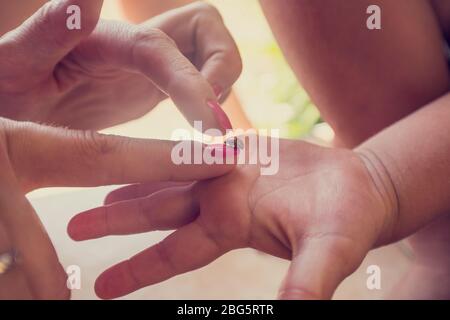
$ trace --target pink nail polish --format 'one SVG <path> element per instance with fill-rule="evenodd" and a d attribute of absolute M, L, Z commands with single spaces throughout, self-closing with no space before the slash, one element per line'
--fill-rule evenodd
<path fill-rule="evenodd" d="M 216 119 L 222 127 L 223 129 L 227 130 L 231 130 L 232 126 L 230 121 L 228 117 L 221 107 L 220 104 L 216 101 L 207 101 L 207 105 L 214 111 Z"/>

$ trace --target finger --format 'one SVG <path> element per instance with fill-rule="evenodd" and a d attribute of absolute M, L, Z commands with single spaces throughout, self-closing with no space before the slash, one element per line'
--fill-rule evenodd
<path fill-rule="evenodd" d="M 68 232 L 72 239 L 79 241 L 97 238 L 112 235 L 122 235 L 139 233 L 158 230 L 170 230 L 178 228 L 191 222 L 198 216 L 199 210 L 199 206 L 192 193 L 192 185 L 181 187 L 175 187 L 163 190 L 146 197 L 120 202 L 114 204 L 93 209 L 79 214 L 70 221 L 68 228 Z"/>
<path fill-rule="evenodd" d="M 94 36 L 96 44 L 104 54 L 103 61 L 109 64 L 139 72 L 145 75 L 159 88 L 170 97 L 188 121 L 193 125 L 195 121 L 202 121 L 202 131 L 209 129 L 216 129 L 216 135 L 224 134 L 232 128 L 229 119 L 218 103 L 217 98 L 209 82 L 188 59 L 179 50 L 173 40 L 160 30 L 143 26 L 121 25 L 120 37 L 111 33 L 110 29 L 119 27 L 106 23 L 102 23 Z"/>
<path fill-rule="evenodd" d="M 91 34 L 98 22 L 103 2 L 102 0 L 62 0 L 58 1 L 54 0 L 48 2 L 33 15 L 20 27 L 5 36 L 2 40 L 6 42 L 11 41 L 12 54 L 22 58 L 21 68 L 29 66 L 33 67 L 33 70 L 44 70 L 48 71 L 49 66 L 54 66 L 76 46 L 85 38 Z M 72 23 L 78 14 L 79 18 L 79 25 L 80 29 L 72 29 Z M 80 8 L 79 14 L 75 11 L 71 11 L 75 8 Z"/>
<path fill-rule="evenodd" d="M 355 242 L 345 238 L 331 236 L 329 237 L 319 238 L 305 241 L 301 248 L 293 258 L 287 275 L 280 290 L 279 298 L 287 300 L 305 300 L 330 299 L 339 284 L 358 267 L 364 257 Z"/>
<path fill-rule="evenodd" d="M 104 299 L 113 299 L 128 294 L 146 286 L 158 283 L 180 274 L 188 272 L 202 267 L 210 263 L 226 252 L 221 247 L 219 243 L 214 239 L 198 223 L 193 222 L 170 235 L 160 243 L 142 252 L 128 260 L 117 264 L 100 275 L 95 284 L 95 289 L 98 296 Z"/>
<path fill-rule="evenodd" d="M 29 287 L 33 296 L 38 299 L 66 299 L 70 297 L 70 292 L 66 285 L 66 280 L 67 276 L 64 270 L 60 264 L 56 253 L 47 234 L 33 209 L 21 192 L 20 187 L 11 173 L 12 168 L 6 168 L 0 176 L 3 185 L 0 191 L 0 219 L 4 226 L 12 245 L 18 256 L 18 260 L 16 262 L 24 273 Z"/>
<path fill-rule="evenodd" d="M 129 185 L 112 191 L 106 196 L 104 201 L 104 205 L 109 205 L 117 202 L 134 199 L 145 197 L 155 192 L 163 190 L 168 188 L 188 185 L 193 182 L 170 182 L 164 181 L 162 182 L 141 183 Z"/>
<path fill-rule="evenodd" d="M 200 7 L 201 14 L 199 15 L 198 22 L 195 26 L 196 42 L 195 46 L 198 51 L 196 57 L 198 66 L 202 73 L 213 86 L 216 95 L 221 99 L 225 98 L 228 94 L 232 85 L 236 82 L 240 75 L 242 70 L 242 62 L 238 48 L 228 29 L 225 26 L 218 10 L 212 6 L 206 3 L 197 3 L 195 5 Z"/>
<path fill-rule="evenodd" d="M 187 141 L 179 142 L 129 138 L 99 134 L 95 132 L 70 130 L 41 126 L 30 123 L 19 123 L 8 121 L 9 151 L 9 155 L 17 173 L 22 181 L 30 188 L 50 186 L 93 186 L 119 184 L 155 181 L 190 181 L 215 177 L 231 171 L 234 165 L 224 164 L 212 164 L 204 161 L 204 155 L 214 151 L 226 158 L 230 157 L 235 158 L 234 150 L 221 146 L 205 147 L 201 143 Z M 196 159 L 201 160 L 195 164 L 183 164 L 183 161 L 194 163 Z M 183 153 L 183 157 L 180 161 L 178 152 Z"/>
<path fill-rule="evenodd" d="M 204 2 L 197 2 L 165 13 L 146 23 L 147 26 L 160 29 L 175 41 L 182 52 L 190 53 L 194 52 L 190 59 L 194 64 L 208 80 L 213 87 L 216 95 L 222 100 L 229 92 L 231 87 L 238 78 L 242 70 L 242 63 L 237 46 L 230 33 L 226 27 L 218 10 L 213 6 Z M 188 23 L 180 26 L 179 21 L 195 21 L 195 23 Z M 196 34 L 192 42 L 192 34 Z"/>

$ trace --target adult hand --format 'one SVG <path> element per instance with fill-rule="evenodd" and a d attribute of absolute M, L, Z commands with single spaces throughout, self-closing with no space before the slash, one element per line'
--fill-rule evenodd
<path fill-rule="evenodd" d="M 49 2 L 21 26 L 0 38 L 0 115 L 14 119 L 57 124 L 79 129 L 101 129 L 140 117 L 169 95 L 189 121 L 202 120 L 204 129 L 215 128 L 224 131 L 232 126 L 218 103 L 216 95 L 226 92 L 238 77 L 241 70 L 241 62 L 238 51 L 217 10 L 205 3 L 196 3 L 167 13 L 138 26 L 112 21 L 99 21 L 102 0 L 62 0 Z M 81 30 L 69 30 L 66 26 L 66 21 L 69 16 L 66 12 L 69 5 L 78 5 L 81 9 Z"/>
<path fill-rule="evenodd" d="M 104 272 L 96 281 L 96 293 L 103 298 L 115 298 L 186 272 L 203 267 L 230 250 L 247 247 L 254 248 L 279 257 L 292 260 L 290 269 L 281 288 L 280 297 L 290 299 L 330 298 L 340 282 L 357 268 L 370 249 L 392 239 L 390 234 L 394 221 L 394 205 L 390 201 L 392 195 L 382 182 L 379 173 L 366 161 L 364 156 L 351 151 L 327 149 L 302 142 L 285 140 L 281 141 L 279 170 L 277 174 L 270 176 L 260 175 L 260 165 L 243 165 L 221 178 L 191 184 L 160 187 L 154 184 L 144 184 L 128 186 L 113 192 L 107 197 L 105 206 L 93 209 L 75 216 L 69 225 L 68 231 L 72 238 L 79 241 L 107 236 L 159 230 L 178 229 L 163 241 Z"/>
<path fill-rule="evenodd" d="M 171 152 L 175 142 L 126 138 L 115 136 L 108 136 L 89 131 L 76 131 L 42 126 L 31 123 L 17 122 L 0 118 L 0 254 L 15 251 L 17 255 L 17 261 L 9 271 L 0 270 L 0 299 L 14 298 L 67 299 L 70 293 L 66 285 L 66 273 L 59 263 L 58 258 L 49 238 L 32 207 L 25 197 L 26 193 L 37 188 L 57 186 L 94 186 L 135 182 L 144 180 L 151 181 L 182 181 L 214 177 L 226 173 L 233 167 L 229 165 L 175 165 L 171 160 Z M 218 155 L 226 150 L 219 147 L 209 147 Z"/>

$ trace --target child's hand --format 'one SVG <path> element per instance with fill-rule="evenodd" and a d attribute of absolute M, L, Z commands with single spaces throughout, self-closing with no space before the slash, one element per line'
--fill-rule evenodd
<path fill-rule="evenodd" d="M 127 234 L 159 230 L 178 229 L 162 242 L 113 267 L 102 274 L 96 282 L 96 293 L 103 298 L 115 298 L 186 272 L 203 267 L 230 250 L 246 247 L 251 247 L 282 258 L 292 259 L 292 264 L 280 292 L 280 297 L 288 299 L 330 298 L 341 281 L 358 267 L 366 254 L 374 245 L 383 243 L 390 238 L 390 232 L 393 225 L 393 210 L 385 191 L 379 189 L 378 177 L 368 169 L 362 157 L 351 151 L 327 149 L 302 142 L 285 140 L 280 143 L 280 170 L 275 176 L 262 176 L 258 165 L 245 165 L 223 177 L 212 180 L 182 185 L 137 185 L 126 187 L 109 195 L 106 206 L 94 209 L 76 216 L 69 225 L 69 233 L 76 240 L 92 239 L 110 235 Z"/>

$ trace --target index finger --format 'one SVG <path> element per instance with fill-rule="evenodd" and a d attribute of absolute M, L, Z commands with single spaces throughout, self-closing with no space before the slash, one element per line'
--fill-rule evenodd
<path fill-rule="evenodd" d="M 189 181 L 205 179 L 220 176 L 232 170 L 234 166 L 223 161 L 223 163 L 208 164 L 205 160 L 204 155 L 214 152 L 225 159 L 229 157 L 235 157 L 235 150 L 219 145 L 212 147 L 208 147 L 198 142 L 186 141 L 181 142 L 130 138 L 117 136 L 104 135 L 93 131 L 81 131 L 41 126 L 31 123 L 25 124 L 14 124 L 12 129 L 8 130 L 10 158 L 15 170 L 21 181 L 25 181 L 26 189 L 31 190 L 39 187 L 62 186 L 94 186 L 156 181 Z"/>

